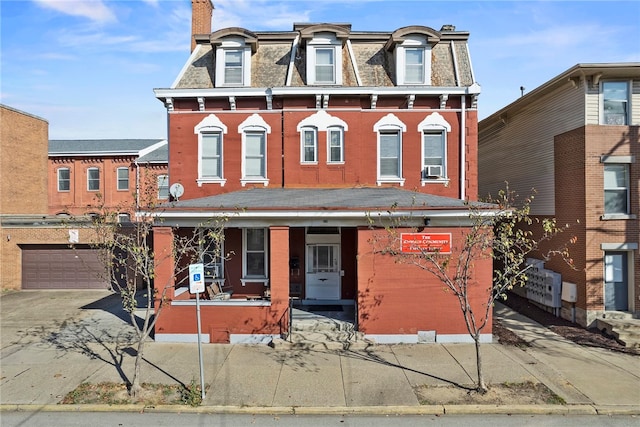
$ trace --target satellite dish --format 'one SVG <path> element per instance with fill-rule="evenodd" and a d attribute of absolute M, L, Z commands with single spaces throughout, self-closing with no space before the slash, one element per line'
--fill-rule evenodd
<path fill-rule="evenodd" d="M 172 184 L 169 190 L 170 193 L 173 198 L 177 200 L 178 199 L 184 194 L 184 188 L 182 184 L 178 183 L 173 183 L 175 184 Z"/>

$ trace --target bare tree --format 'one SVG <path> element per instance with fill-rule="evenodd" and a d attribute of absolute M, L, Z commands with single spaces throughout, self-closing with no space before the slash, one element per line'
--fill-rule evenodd
<path fill-rule="evenodd" d="M 97 197 L 98 203 L 93 207 L 91 216 L 92 220 L 87 227 L 93 237 L 89 245 L 98 249 L 112 290 L 120 294 L 124 310 L 129 313 L 131 323 L 136 333 L 136 356 L 133 375 L 129 385 L 129 395 L 135 397 L 141 390 L 141 368 L 145 345 L 167 301 L 166 294 L 170 288 L 184 285 L 183 281 L 188 280 L 188 268 L 191 263 L 202 262 L 205 241 L 212 242 L 219 248 L 224 238 L 224 219 L 215 220 L 192 229 L 180 230 L 174 226 L 172 246 L 155 252 L 152 238 L 154 225 L 162 225 L 157 218 L 159 213 L 168 208 L 169 204 L 158 203 L 157 191 L 155 185 L 156 176 L 151 174 L 143 179 L 149 185 L 141 185 L 131 204 L 125 206 L 109 207 L 102 203 L 103 197 Z M 173 275 L 165 279 L 165 283 L 157 283 L 156 269 L 164 263 L 173 263 Z"/>
<path fill-rule="evenodd" d="M 417 253 L 410 254 L 401 252 L 399 231 L 403 228 L 403 219 L 391 220 L 391 224 L 382 224 L 387 232 L 385 238 L 375 243 L 381 246 L 379 252 L 392 255 L 400 262 L 414 265 L 432 274 L 445 285 L 445 289 L 456 298 L 468 332 L 475 344 L 477 376 L 476 390 L 484 395 L 488 390 L 484 379 L 481 352 L 481 333 L 490 321 L 495 301 L 507 299 L 507 292 L 517 286 L 525 286 L 528 272 L 533 266 L 526 263 L 526 258 L 534 255 L 545 260 L 558 256 L 571 266 L 573 262 L 569 255 L 569 245 L 576 242 L 576 237 L 563 238 L 560 234 L 568 229 L 569 225 L 559 226 L 554 218 L 539 219 L 530 215 L 530 206 L 534 196 L 519 202 L 515 193 L 506 188 L 494 199 L 490 199 L 485 203 L 468 203 L 470 225 L 460 245 L 448 255 L 437 250 L 423 249 Z M 474 278 L 473 270 L 477 260 L 492 258 L 494 267 L 492 283 L 481 283 Z M 481 306 L 470 303 L 472 295 L 484 294 Z M 371 219 L 371 225 L 376 227 L 376 221 Z"/>

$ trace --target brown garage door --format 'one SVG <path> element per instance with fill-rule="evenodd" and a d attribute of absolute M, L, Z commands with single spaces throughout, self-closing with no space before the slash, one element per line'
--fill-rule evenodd
<path fill-rule="evenodd" d="M 108 282 L 105 277 L 103 264 L 99 261 L 97 250 L 86 248 L 76 248 L 72 249 L 65 246 L 27 246 L 22 248 L 22 275 L 23 289 L 108 289 Z"/>

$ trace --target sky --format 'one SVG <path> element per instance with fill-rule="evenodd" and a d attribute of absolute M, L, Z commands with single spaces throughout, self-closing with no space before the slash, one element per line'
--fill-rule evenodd
<path fill-rule="evenodd" d="M 190 55 L 191 0 L 0 0 L 0 103 L 48 120 L 50 139 L 167 138 L 166 108 L 154 95 L 153 88 L 169 88 Z M 482 89 L 478 105 L 481 120 L 521 96 L 521 86 L 530 91 L 579 63 L 640 62 L 640 0 L 622 1 L 508 1 L 279 0 L 214 0 L 213 31 L 230 26 L 240 26 L 252 31 L 290 31 L 297 22 L 351 23 L 354 31 L 393 31 L 404 26 L 421 25 L 438 30 L 445 24 L 455 25 L 456 30 L 470 32 L 469 47 L 475 76 Z"/>

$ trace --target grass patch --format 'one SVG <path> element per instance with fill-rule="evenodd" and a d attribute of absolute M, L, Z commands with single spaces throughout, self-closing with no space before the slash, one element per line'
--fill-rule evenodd
<path fill-rule="evenodd" d="M 162 405 L 180 405 L 184 404 L 194 406 L 198 406 L 202 403 L 200 386 L 196 386 L 195 381 L 192 381 L 190 385 L 186 387 L 175 384 L 157 384 L 143 383 L 141 392 L 133 399 L 128 393 L 128 388 L 126 384 L 120 383 L 104 382 L 95 384 L 87 383 L 83 383 L 70 392 L 62 399 L 61 404 L 100 404 L 111 405 L 134 404 L 143 404 L 147 406 Z"/>
<path fill-rule="evenodd" d="M 518 405 L 537 404 L 553 404 L 562 405 L 566 404 L 563 398 L 557 395 L 542 383 L 528 381 L 520 383 L 506 383 L 490 385 L 487 394 L 481 394 L 474 390 L 453 386 L 433 386 L 425 385 L 413 387 L 419 402 L 422 405 L 453 404 L 491 404 L 495 405 L 512 404 Z"/>

